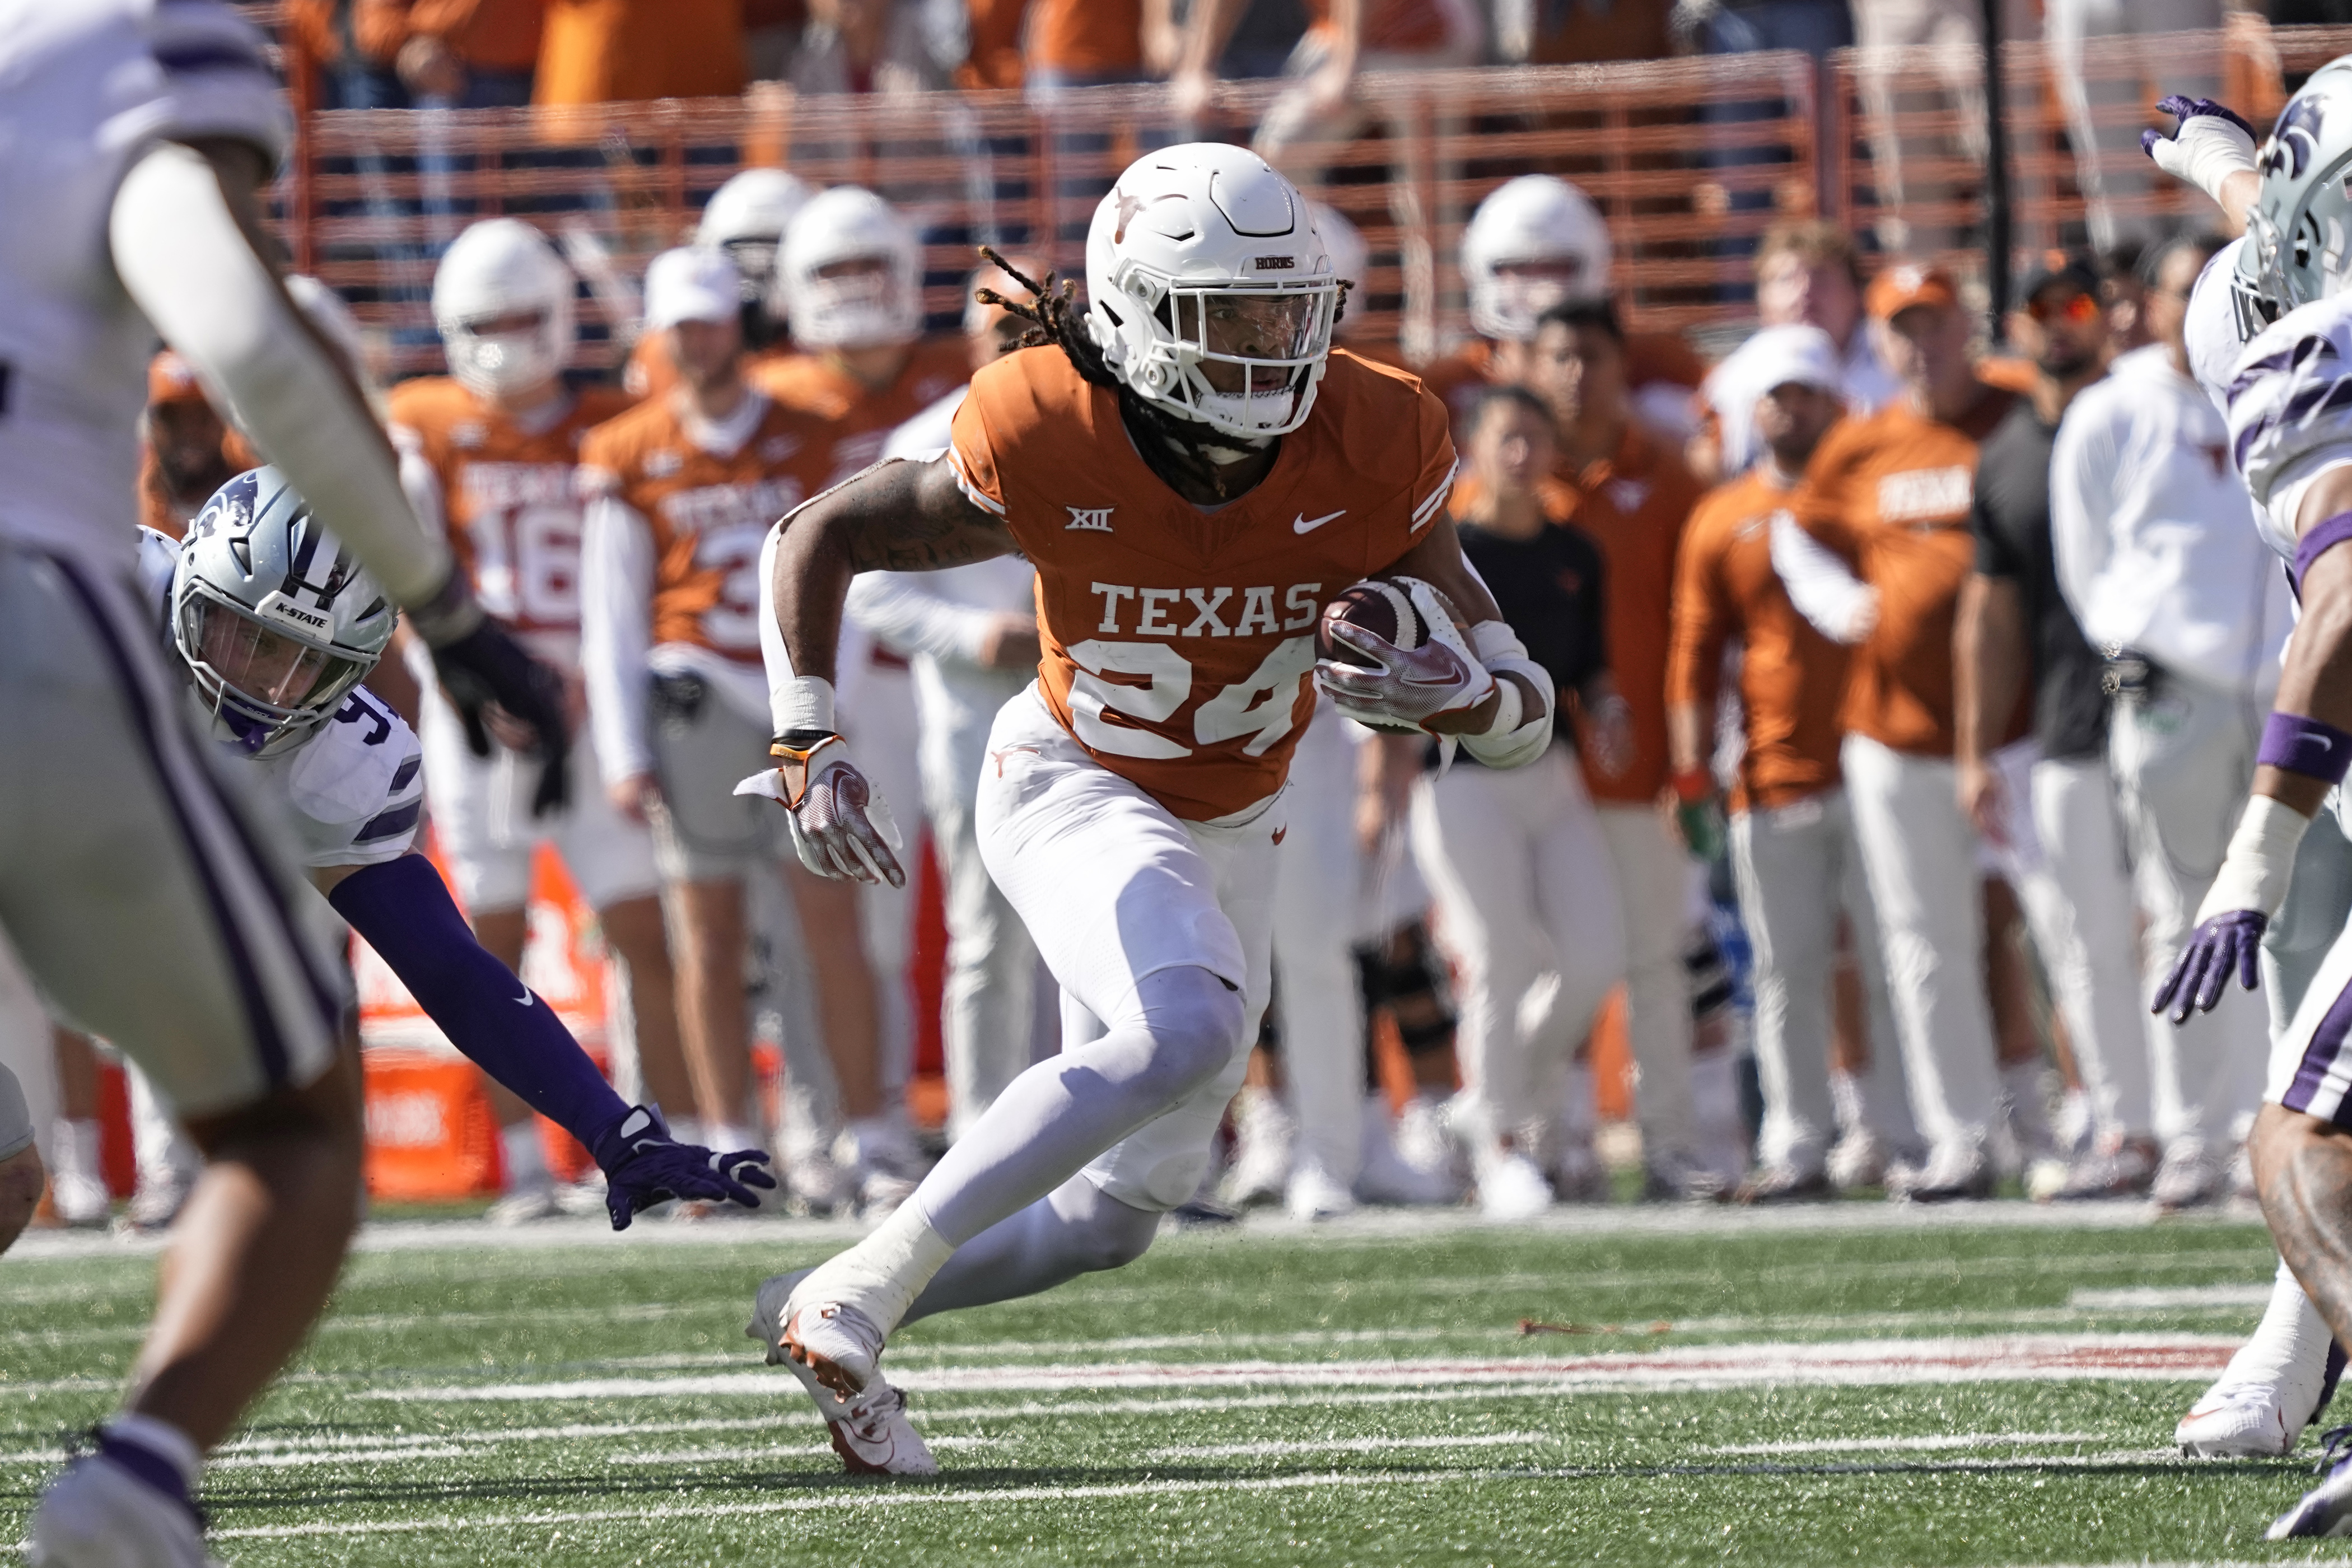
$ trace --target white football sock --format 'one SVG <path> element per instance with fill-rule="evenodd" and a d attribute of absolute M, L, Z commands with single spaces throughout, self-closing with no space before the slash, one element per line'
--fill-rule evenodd
<path fill-rule="evenodd" d="M 535 1117 L 530 1117 L 500 1130 L 500 1141 L 503 1162 L 504 1190 L 510 1194 L 550 1185 L 553 1179 L 546 1160 Z"/>
<path fill-rule="evenodd" d="M 2216 1386 L 2258 1384 L 2278 1388 L 2288 1420 L 2297 1423 L 2306 1420 L 2323 1385 L 2333 1334 L 2284 1261 L 2280 1261 L 2270 1300 L 2252 1336 L 2235 1352 Z"/>
<path fill-rule="evenodd" d="M 2021 1155 L 2030 1159 L 2051 1152 L 2056 1144 L 2042 1096 L 2042 1063 L 2038 1058 L 2005 1064 L 2000 1068 L 2000 1088 L 2008 1107 L 2010 1126 Z"/>
<path fill-rule="evenodd" d="M 940 1312 L 1035 1294 L 1084 1273 L 1121 1267 L 1147 1250 L 1162 1216 L 1111 1198 L 1082 1173 L 960 1247 L 906 1311 L 906 1322 Z"/>
<path fill-rule="evenodd" d="M 55 1137 L 58 1176 L 68 1178 L 81 1178 L 92 1182 L 102 1182 L 101 1123 L 94 1119 L 58 1118 Z"/>
<path fill-rule="evenodd" d="M 810 1303 L 830 1303 L 856 1307 L 887 1336 L 899 1324 L 916 1297 L 949 1260 L 954 1250 L 910 1201 L 901 1205 L 861 1241 L 819 1266 L 790 1293 L 786 1321 Z"/>
<path fill-rule="evenodd" d="M 717 1152 L 725 1153 L 766 1147 L 756 1133 L 747 1126 L 731 1123 L 716 1123 L 702 1129 L 708 1135 L 698 1141 Z"/>

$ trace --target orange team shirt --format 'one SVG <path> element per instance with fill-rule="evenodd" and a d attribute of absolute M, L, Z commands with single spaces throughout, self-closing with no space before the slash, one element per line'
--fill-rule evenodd
<path fill-rule="evenodd" d="M 745 83 L 740 0 L 547 0 L 532 100 L 538 106 L 593 105 L 610 101 L 740 95 Z"/>
<path fill-rule="evenodd" d="M 1186 820 L 1210 820 L 1241 811 L 1276 793 L 1313 706 L 1314 626 L 1322 605 L 1351 584 L 1391 568 L 1443 518 L 1455 460 L 1443 405 L 1413 378 L 1334 351 L 1307 423 L 1285 437 L 1273 470 L 1248 494 L 1212 512 L 1181 499 L 1144 464 L 1123 426 L 1114 393 L 1085 383 L 1057 347 L 1018 351 L 979 372 L 955 419 L 950 458 L 968 498 L 1003 521 L 1037 573 L 1035 591 L 1044 650 L 1039 684 L 1050 711 L 1093 757 Z"/>
<path fill-rule="evenodd" d="M 1914 411 L 1908 398 L 1898 398 L 1874 414 L 1843 422 L 1823 437 L 1790 506 L 1808 531 L 1849 562 L 1879 594 L 1877 625 L 1855 654 L 1841 716 L 1845 728 L 1899 752 L 1949 757 L 1955 749 L 1953 641 L 1958 590 L 1974 566 L 1974 544 L 1969 524 L 1979 445 L 2017 401 L 2015 395 L 1987 384 L 1962 421 L 1948 424 Z"/>
<path fill-rule="evenodd" d="M 831 433 L 822 420 L 770 401 L 751 434 L 731 456 L 709 453 L 691 440 L 671 398 L 646 401 L 589 432 L 581 449 L 580 482 L 584 497 L 613 496 L 646 520 L 655 562 L 650 643 L 694 645 L 749 666 L 760 666 L 758 559 L 767 533 L 776 521 L 824 486 L 833 465 Z"/>
<path fill-rule="evenodd" d="M 450 550 L 485 610 L 524 636 L 544 655 L 576 658 L 581 616 L 582 506 L 574 476 L 584 437 L 591 429 L 624 411 L 632 400 L 615 389 L 593 387 L 581 391 L 556 422 L 534 433 L 482 401 L 451 377 L 423 377 L 401 383 L 390 394 L 388 413 L 393 439 L 406 459 L 423 463 L 434 475 Z"/>
<path fill-rule="evenodd" d="M 1677 569 L 1666 689 L 1670 706 L 1715 702 L 1727 644 L 1742 643 L 1738 690 L 1745 711 L 1746 745 L 1732 792 L 1732 811 L 1780 807 L 1839 784 L 1840 708 L 1847 677 L 1850 652 L 1815 629 L 1794 606 L 1770 561 L 1770 520 L 1788 506 L 1789 495 L 1754 470 L 1706 494 L 1685 531 Z"/>
<path fill-rule="evenodd" d="M 1688 518 L 1703 489 L 1675 452 L 1630 421 L 1616 458 L 1558 475 L 1571 492 L 1575 507 L 1568 521 L 1591 537 L 1601 552 L 1606 570 L 1607 642 L 1612 672 L 1632 711 L 1636 750 L 1635 761 L 1617 778 L 1605 778 L 1585 755 L 1585 776 L 1595 800 L 1649 804 L 1665 785 L 1670 771 L 1665 715 L 1665 678 L 1675 558 Z"/>
<path fill-rule="evenodd" d="M 836 471 L 828 483 L 850 477 L 877 460 L 891 431 L 971 378 L 970 346 L 959 336 L 918 342 L 893 384 L 876 392 L 819 355 L 794 353 L 758 365 L 751 374 L 751 383 L 775 400 L 829 422 L 835 430 Z"/>
<path fill-rule="evenodd" d="M 1451 36 L 1444 7 L 1434 0 L 1365 0 L 1360 47 L 1363 50 L 1410 53 L 1434 50 L 1447 44 Z M 1336 26 L 1330 19 L 1328 0 L 1307 0 L 1311 29 L 1336 35 Z"/>
<path fill-rule="evenodd" d="M 1660 384 L 1696 391 L 1706 376 L 1707 363 L 1676 333 L 1628 332 L 1624 343 L 1626 383 L 1629 393 Z M 1428 364 L 1420 374 L 1423 380 L 1446 404 L 1458 426 L 1486 387 L 1501 379 L 1496 366 L 1496 343 L 1481 338 Z"/>

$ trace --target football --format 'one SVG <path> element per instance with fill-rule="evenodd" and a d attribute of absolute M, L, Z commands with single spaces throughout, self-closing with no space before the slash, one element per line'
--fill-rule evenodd
<path fill-rule="evenodd" d="M 1428 626 L 1402 582 L 1367 578 L 1341 591 L 1325 605 L 1317 625 L 1316 647 L 1318 658 L 1370 668 L 1372 661 L 1331 635 L 1331 628 L 1343 621 L 1403 649 L 1419 647 L 1428 640 Z"/>

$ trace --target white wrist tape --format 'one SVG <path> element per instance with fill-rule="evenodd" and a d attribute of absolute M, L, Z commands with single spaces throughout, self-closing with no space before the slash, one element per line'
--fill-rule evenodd
<path fill-rule="evenodd" d="M 1541 666 L 1523 655 L 1500 655 L 1486 663 L 1504 696 L 1494 724 L 1484 733 L 1463 737 L 1463 745 L 1479 763 L 1491 767 L 1507 769 L 1525 765 L 1541 756 L 1551 743 L 1554 720 L 1551 677 Z M 1518 682 L 1502 679 L 1506 675 L 1519 675 L 1538 695 L 1538 701 L 1529 709 L 1520 695 Z"/>
<path fill-rule="evenodd" d="M 2200 114 L 2182 121 L 2176 137 L 2157 139 L 2149 149 L 2154 161 L 2168 173 L 2192 184 L 2220 203 L 2222 185 L 2235 174 L 2257 172 L 2256 149 L 2252 140 L 2236 125 L 2218 115 Z"/>
<path fill-rule="evenodd" d="M 2252 910 L 2275 917 L 2286 896 L 2297 848 L 2312 819 L 2272 796 L 2254 795 L 2249 800 L 2229 846 L 2224 861 L 2195 918 L 2195 924 L 2236 910 Z"/>
<path fill-rule="evenodd" d="M 787 675 L 771 680 L 770 700 L 774 733 L 781 736 L 799 732 L 836 731 L 833 684 L 821 678 Z"/>

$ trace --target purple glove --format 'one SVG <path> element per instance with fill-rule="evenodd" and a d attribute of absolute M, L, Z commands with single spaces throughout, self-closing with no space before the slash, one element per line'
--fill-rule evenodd
<path fill-rule="evenodd" d="M 704 1147 L 675 1142 L 656 1108 L 638 1105 L 596 1140 L 592 1152 L 607 1178 L 606 1205 L 615 1231 L 627 1228 L 635 1212 L 669 1198 L 731 1202 L 756 1209 L 761 1201 L 752 1188 L 773 1191 L 778 1183 L 766 1168 L 771 1156 L 756 1149 L 720 1154 Z"/>
<path fill-rule="evenodd" d="M 1317 679 L 1341 713 L 1379 726 L 1420 726 L 1439 713 L 1476 705 L 1492 689 L 1493 679 L 1486 671 L 1466 660 L 1443 641 L 1433 640 L 1414 649 L 1404 649 L 1360 626 L 1342 621 L 1327 623 L 1329 637 L 1377 664 L 1375 668 L 1326 658 L 1315 665 Z"/>
<path fill-rule="evenodd" d="M 2256 990 L 2259 979 L 2258 954 L 2269 917 L 2258 910 L 2238 910 L 2215 916 L 2198 926 L 2154 998 L 2151 1011 L 2162 1015 L 2169 1005 L 2174 1023 L 2185 1023 L 2193 1012 L 2210 1012 L 2218 1003 L 2234 969 L 2244 990 Z"/>

